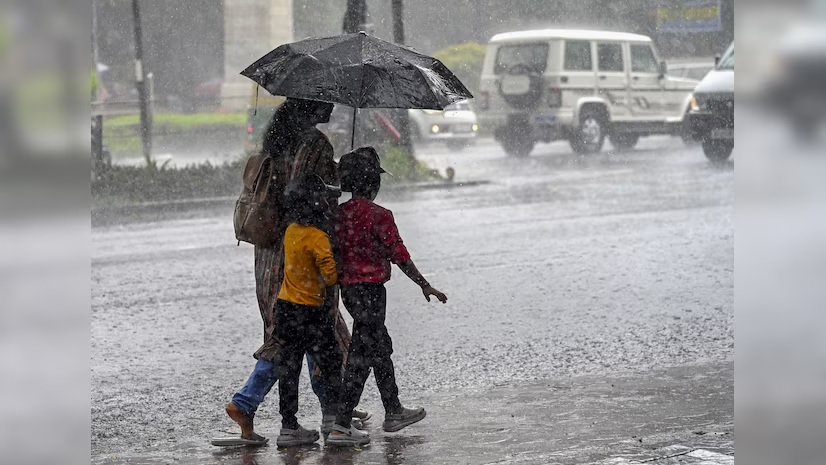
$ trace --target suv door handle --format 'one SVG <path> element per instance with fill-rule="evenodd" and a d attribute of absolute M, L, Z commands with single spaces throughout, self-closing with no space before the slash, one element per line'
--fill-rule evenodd
<path fill-rule="evenodd" d="M 604 75 L 600 75 L 599 78 L 600 80 L 604 80 L 608 77 Z"/>

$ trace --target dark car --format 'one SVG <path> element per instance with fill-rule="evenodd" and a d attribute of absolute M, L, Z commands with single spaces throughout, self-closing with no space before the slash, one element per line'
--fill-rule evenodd
<path fill-rule="evenodd" d="M 799 139 L 806 141 L 812 141 L 816 139 L 820 127 L 826 119 L 826 47 L 826 31 L 821 27 L 826 16 L 826 3 L 818 15 L 818 11 L 812 11 L 813 20 L 797 25 L 783 37 L 779 44 L 772 73 L 767 83 L 763 97 L 770 107 L 788 120 Z"/>
<path fill-rule="evenodd" d="M 710 161 L 717 162 L 728 160 L 733 150 L 734 144 L 734 44 L 731 45 L 718 63 L 703 79 L 696 87 L 690 103 L 689 121 L 691 136 L 694 140 L 700 141 L 705 155 Z"/>

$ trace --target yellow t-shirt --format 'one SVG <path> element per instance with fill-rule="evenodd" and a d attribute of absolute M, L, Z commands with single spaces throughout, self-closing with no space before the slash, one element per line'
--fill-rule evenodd
<path fill-rule="evenodd" d="M 336 262 L 333 256 L 330 240 L 327 234 L 315 227 L 292 223 L 287 227 L 284 237 L 284 277 L 278 297 L 279 299 L 302 305 L 319 306 L 324 303 L 326 287 L 335 284 L 337 280 Z"/>

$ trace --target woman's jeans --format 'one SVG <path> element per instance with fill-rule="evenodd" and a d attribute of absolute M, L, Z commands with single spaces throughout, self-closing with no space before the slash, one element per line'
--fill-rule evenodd
<path fill-rule="evenodd" d="M 248 415 L 253 418 L 258 407 L 272 388 L 278 381 L 278 370 L 276 364 L 263 358 L 259 358 L 245 385 L 232 398 L 232 402 Z M 323 377 L 314 375 L 314 362 L 308 353 L 306 356 L 311 386 L 321 405 L 322 411 L 326 410 L 327 403 L 326 390 Z"/>

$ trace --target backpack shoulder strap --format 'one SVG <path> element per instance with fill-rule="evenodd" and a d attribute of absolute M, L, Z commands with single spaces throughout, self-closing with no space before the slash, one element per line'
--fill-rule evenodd
<path fill-rule="evenodd" d="M 251 188 L 255 188 L 256 184 L 260 178 L 265 169 L 270 167 L 272 161 L 268 154 L 260 153 L 259 154 L 253 155 L 248 159 L 243 175 L 243 184 Z"/>

